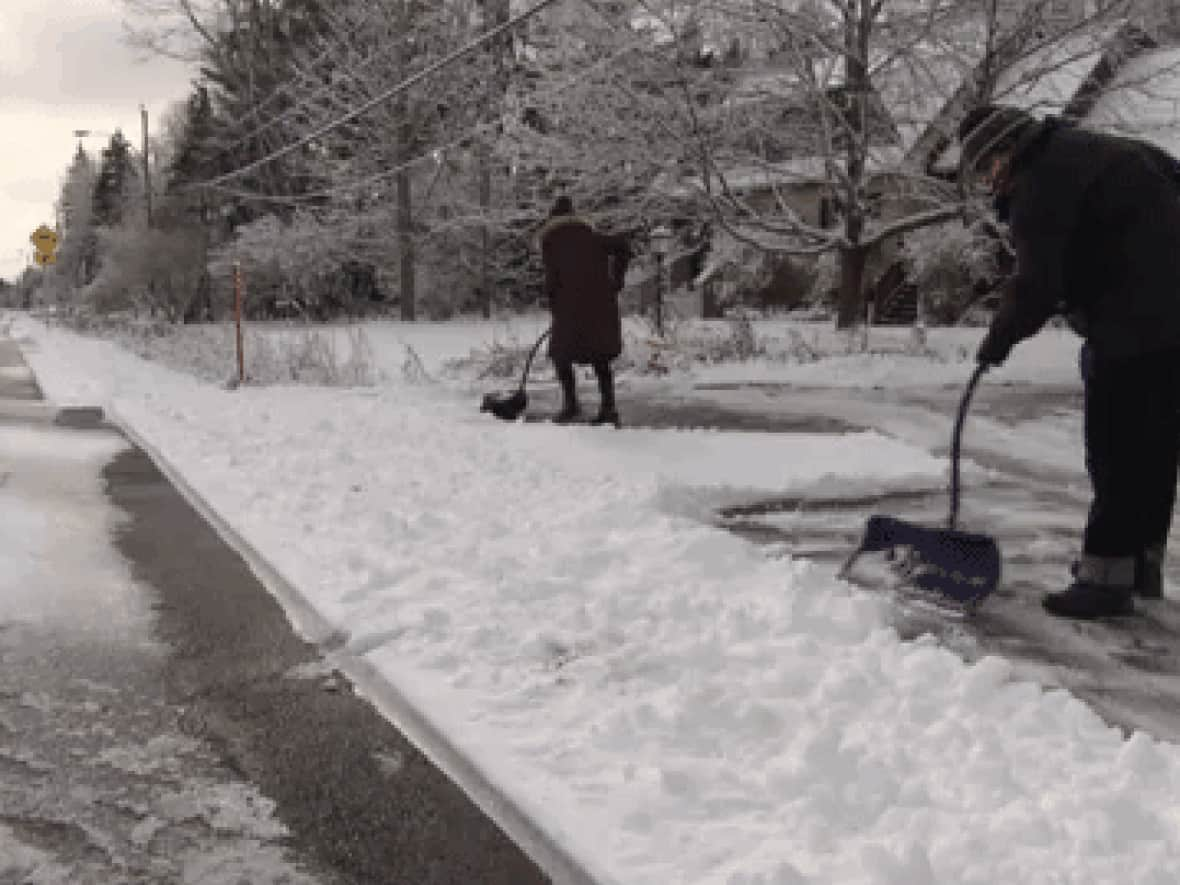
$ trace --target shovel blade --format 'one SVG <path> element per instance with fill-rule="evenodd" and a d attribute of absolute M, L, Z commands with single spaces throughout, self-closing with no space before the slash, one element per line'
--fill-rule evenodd
<path fill-rule="evenodd" d="M 515 421 L 524 411 L 527 406 L 527 397 L 523 390 L 518 390 L 507 396 L 491 394 L 485 395 L 481 404 L 480 412 L 491 412 L 495 417 L 508 421 Z"/>
<path fill-rule="evenodd" d="M 890 555 L 892 567 L 904 577 L 904 581 L 919 591 L 936 594 L 964 606 L 975 606 L 998 587 L 1001 571 L 1001 556 L 996 540 L 986 535 L 945 528 L 926 527 L 888 516 L 874 515 L 869 518 L 861 543 L 845 565 L 845 572 L 857 557 L 865 553 L 885 552 Z"/>

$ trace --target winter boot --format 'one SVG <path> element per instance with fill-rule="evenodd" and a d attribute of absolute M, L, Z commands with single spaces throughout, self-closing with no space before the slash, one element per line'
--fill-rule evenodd
<path fill-rule="evenodd" d="M 1163 597 L 1163 567 L 1166 554 L 1166 545 L 1160 544 L 1147 547 L 1136 557 L 1134 591 L 1136 596 L 1146 599 L 1159 599 Z"/>
<path fill-rule="evenodd" d="M 576 401 L 572 403 L 566 402 L 559 412 L 553 417 L 553 422 L 559 424 L 566 424 L 575 422 L 581 418 L 582 412 Z"/>
<path fill-rule="evenodd" d="M 598 414 L 591 423 L 595 425 L 602 425 L 611 424 L 617 428 L 621 425 L 615 403 L 613 374 L 609 362 L 601 361 L 593 365 L 599 388 L 600 396 L 600 408 Z"/>
<path fill-rule="evenodd" d="M 553 420 L 556 424 L 567 424 L 575 421 L 581 417 L 581 411 L 577 397 L 576 380 L 572 364 L 566 363 L 559 363 L 556 367 L 556 373 L 562 389 L 563 401 L 562 407 Z"/>
<path fill-rule="evenodd" d="M 600 426 L 610 424 L 617 428 L 621 427 L 621 422 L 617 410 L 612 406 L 609 407 L 604 405 L 600 410 L 595 418 L 591 422 L 592 425 Z"/>
<path fill-rule="evenodd" d="M 1086 554 L 1073 567 L 1075 580 L 1066 590 L 1047 594 L 1041 602 L 1045 610 L 1056 616 L 1087 620 L 1100 618 L 1133 615 L 1133 589 L 1135 577 L 1135 557 L 1102 557 Z"/>

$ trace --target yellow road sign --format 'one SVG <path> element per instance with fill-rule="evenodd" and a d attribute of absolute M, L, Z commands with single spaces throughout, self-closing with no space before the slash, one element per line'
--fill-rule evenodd
<path fill-rule="evenodd" d="M 34 260 L 38 265 L 43 266 L 56 263 L 56 258 L 53 252 L 47 252 L 37 251 L 34 256 Z"/>
<path fill-rule="evenodd" d="M 58 236 L 56 232 L 43 224 L 36 229 L 30 236 L 30 241 L 40 253 L 52 253 L 56 248 L 58 241 Z"/>

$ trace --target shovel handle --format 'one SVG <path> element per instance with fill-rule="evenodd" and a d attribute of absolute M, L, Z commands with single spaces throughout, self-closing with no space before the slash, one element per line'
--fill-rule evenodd
<path fill-rule="evenodd" d="M 950 506 L 948 525 L 950 529 L 955 529 L 957 525 L 960 497 L 960 461 L 962 432 L 971 399 L 979 381 L 988 368 L 987 364 L 981 363 L 975 369 L 962 395 L 953 432 L 951 449 L 952 467 Z"/>
<path fill-rule="evenodd" d="M 524 392 L 533 360 L 541 345 L 551 334 L 552 327 L 548 328 L 540 335 L 530 351 L 525 363 L 519 387 L 520 391 Z"/>

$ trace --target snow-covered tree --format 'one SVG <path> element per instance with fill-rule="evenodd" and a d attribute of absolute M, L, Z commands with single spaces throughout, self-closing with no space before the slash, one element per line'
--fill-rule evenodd
<path fill-rule="evenodd" d="M 99 169 L 93 191 L 93 216 L 96 225 L 110 227 L 120 224 L 132 205 L 132 201 L 143 191 L 131 146 L 120 130 L 116 130 L 110 139 L 108 146 L 103 150 Z"/>
<path fill-rule="evenodd" d="M 953 131 L 975 101 L 1013 99 L 1035 109 L 1061 78 L 1090 70 L 1117 27 L 1159 0 L 1077 0 L 611 0 L 552 4 L 510 33 L 435 69 L 442 57 L 535 4 L 511 0 L 125 0 L 140 13 L 140 38 L 161 51 L 197 53 L 203 69 L 172 151 L 174 193 L 201 194 L 201 214 L 243 231 L 237 248 L 252 253 L 263 243 L 301 242 L 314 229 L 331 248 L 316 249 L 317 271 L 304 278 L 329 293 L 332 263 L 366 270 L 373 290 L 396 292 L 403 315 L 533 301 L 539 292 L 535 232 L 557 193 L 570 193 L 580 211 L 602 226 L 633 233 L 640 252 L 649 228 L 670 220 L 685 243 L 723 227 L 729 241 L 775 256 L 836 255 L 839 324 L 857 323 L 866 292 L 885 265 L 904 259 L 906 234 L 960 216 L 964 206 L 953 178 Z"/>
<path fill-rule="evenodd" d="M 302 97 L 292 118 L 297 132 L 317 134 L 306 147 L 307 160 L 322 174 L 326 186 L 318 192 L 315 205 L 327 233 L 346 244 L 352 260 L 375 267 L 398 298 L 403 318 L 414 319 L 419 307 L 418 280 L 424 264 L 434 269 L 464 253 L 459 243 L 442 241 L 438 222 L 443 215 L 451 229 L 463 224 L 450 196 L 470 186 L 469 202 L 476 201 L 473 130 L 488 120 L 487 108 L 498 100 L 489 86 L 490 56 L 474 54 L 434 71 L 427 79 L 400 90 L 394 89 L 469 40 L 478 17 L 471 1 L 373 3 L 345 0 L 325 12 L 321 36 L 302 50 L 294 67 L 292 89 Z"/>
<path fill-rule="evenodd" d="M 94 193 L 96 184 L 96 172 L 93 163 L 79 141 L 72 163 L 66 173 L 58 203 L 58 215 L 61 221 L 60 240 L 52 273 L 57 285 L 72 288 L 87 284 L 92 280 L 96 269 L 97 247 Z"/>
<path fill-rule="evenodd" d="M 736 58 L 727 88 L 717 100 L 698 102 L 686 94 L 681 106 L 693 119 L 691 135 L 697 167 L 681 180 L 734 236 L 775 253 L 805 255 L 838 254 L 838 326 L 858 323 L 874 262 L 897 250 L 907 232 L 960 217 L 960 198 L 951 170 L 934 169 L 964 112 L 975 102 L 1016 97 L 1028 106 L 1063 70 L 1097 54 L 1133 5 L 1127 0 L 1097 0 L 1062 17 L 1055 4 L 1034 0 L 1015 7 L 1000 0 L 835 0 L 801 3 L 736 0 L 659 5 L 652 1 L 658 23 L 671 35 L 684 34 L 688 19 L 717 56 Z M 1012 70 L 1020 70 L 1018 79 L 999 85 Z M 1041 58 L 1046 64 L 1023 64 Z"/>
<path fill-rule="evenodd" d="M 188 115 L 190 126 L 176 152 L 176 180 L 185 183 L 246 167 L 282 149 L 298 131 L 292 113 L 300 97 L 293 88 L 296 78 L 292 68 L 294 55 L 320 32 L 323 0 L 125 0 L 133 41 L 151 50 L 199 62 L 200 78 L 191 97 Z M 241 223 L 270 211 L 283 211 L 285 198 L 296 198 L 315 184 L 298 153 L 261 164 L 226 184 L 220 203 L 231 207 L 230 223 Z"/>

